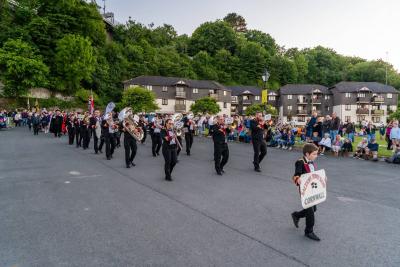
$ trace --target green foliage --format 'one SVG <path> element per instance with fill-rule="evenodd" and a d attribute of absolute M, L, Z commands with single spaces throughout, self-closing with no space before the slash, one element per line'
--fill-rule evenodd
<path fill-rule="evenodd" d="M 129 88 L 124 91 L 122 95 L 122 99 L 121 104 L 122 107 L 131 107 L 133 112 L 152 112 L 158 109 L 160 109 L 159 108 L 155 101 L 155 97 L 154 93 L 142 87 L 135 87 L 133 88 Z"/>
<path fill-rule="evenodd" d="M 251 104 L 245 111 L 245 115 L 248 116 L 254 115 L 258 112 L 265 112 L 265 114 L 277 115 L 277 110 L 273 106 L 266 104 Z"/>
<path fill-rule="evenodd" d="M 88 103 L 89 98 L 92 94 L 96 105 L 99 100 L 99 98 L 97 94 L 88 90 L 84 89 L 80 89 L 75 93 L 75 97 L 80 101 L 83 103 Z"/>
<path fill-rule="evenodd" d="M 246 32 L 247 30 L 247 24 L 244 18 L 236 13 L 230 13 L 226 15 L 223 20 L 229 24 L 236 32 Z"/>
<path fill-rule="evenodd" d="M 395 120 L 393 119 L 397 120 L 400 120 L 400 109 L 397 109 L 396 111 L 392 113 L 389 117 L 390 120 Z"/>
<path fill-rule="evenodd" d="M 49 71 L 48 67 L 43 62 L 40 56 L 37 55 L 35 50 L 28 44 L 20 40 L 15 40 L 9 39 L 0 50 L 0 76 L 5 85 L 4 91 L 6 96 L 18 97 L 25 94 L 29 88 L 46 86 L 48 81 L 46 76 Z"/>
<path fill-rule="evenodd" d="M 68 34 L 57 42 L 56 57 L 56 66 L 59 77 L 58 81 L 59 89 L 73 94 L 80 86 L 81 81 L 85 79 L 90 81 L 91 76 L 95 69 L 95 60 L 93 48 L 89 39 L 76 35 L 72 35 Z"/>
<path fill-rule="evenodd" d="M 215 99 L 210 97 L 205 97 L 195 101 L 195 103 L 191 105 L 190 110 L 195 114 L 216 114 L 221 111 L 221 110 Z"/>

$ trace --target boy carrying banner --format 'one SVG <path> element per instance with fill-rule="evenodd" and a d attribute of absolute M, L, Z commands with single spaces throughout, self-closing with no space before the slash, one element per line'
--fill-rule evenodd
<path fill-rule="evenodd" d="M 316 171 L 316 166 L 313 161 L 318 157 L 318 147 L 311 143 L 306 143 L 303 148 L 303 157 L 295 162 L 295 173 L 293 177 L 293 182 L 298 186 L 300 186 L 300 176 L 303 174 L 312 172 Z M 295 226 L 297 229 L 300 218 L 306 218 L 305 236 L 311 239 L 316 241 L 320 241 L 320 238 L 313 232 L 314 222 L 314 213 L 316 210 L 316 206 L 313 206 L 291 214 Z"/>

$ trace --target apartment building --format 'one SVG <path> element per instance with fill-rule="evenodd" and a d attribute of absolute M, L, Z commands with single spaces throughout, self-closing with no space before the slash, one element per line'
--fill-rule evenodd
<path fill-rule="evenodd" d="M 253 104 L 260 104 L 261 102 L 261 88 L 254 86 L 227 86 L 227 88 L 231 90 L 232 99 L 231 104 L 231 115 L 244 115 L 247 108 L 249 106 Z"/>

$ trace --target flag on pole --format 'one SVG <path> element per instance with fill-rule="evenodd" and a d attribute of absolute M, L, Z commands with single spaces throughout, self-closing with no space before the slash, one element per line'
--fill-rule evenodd
<path fill-rule="evenodd" d="M 90 114 L 93 114 L 94 110 L 94 100 L 93 95 L 92 93 L 90 97 L 89 95 L 88 108 L 88 110 Z"/>

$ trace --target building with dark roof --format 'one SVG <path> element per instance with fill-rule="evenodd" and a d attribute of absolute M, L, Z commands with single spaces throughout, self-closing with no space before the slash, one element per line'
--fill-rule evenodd
<path fill-rule="evenodd" d="M 276 92 L 272 91 L 268 92 L 268 103 L 276 107 L 279 111 L 279 115 L 283 121 L 295 121 L 299 125 L 304 124 L 314 111 L 320 116 L 331 115 L 334 111 L 342 121 L 360 122 L 365 121 L 370 121 L 376 124 L 387 121 L 388 116 L 397 109 L 398 97 L 399 92 L 394 87 L 375 82 L 340 82 L 331 88 L 320 85 L 310 84 L 289 84 L 282 87 Z"/>
<path fill-rule="evenodd" d="M 196 100 L 207 96 L 216 99 L 221 109 L 220 114 L 225 114 L 230 115 L 231 109 L 231 90 L 228 88 L 215 81 L 205 80 L 197 80 L 175 77 L 151 76 L 140 76 L 123 82 L 125 89 L 137 86 L 142 86 L 155 93 L 156 97 L 156 101 L 160 108 L 157 112 L 164 113 L 189 112 L 191 104 L 193 104 Z"/>
<path fill-rule="evenodd" d="M 254 86 L 227 86 L 227 88 L 231 90 L 232 97 L 231 106 L 231 114 L 234 115 L 244 115 L 245 111 L 247 107 L 253 104 L 256 104 L 261 103 L 261 93 L 262 89 L 258 87 Z"/>

